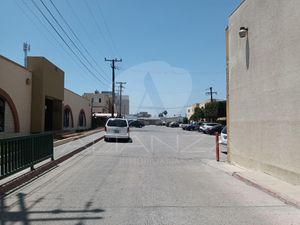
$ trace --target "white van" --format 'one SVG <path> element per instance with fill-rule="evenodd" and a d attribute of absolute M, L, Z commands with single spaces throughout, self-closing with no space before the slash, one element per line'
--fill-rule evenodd
<path fill-rule="evenodd" d="M 105 126 L 105 132 L 104 139 L 105 141 L 109 141 L 111 139 L 125 139 L 129 140 L 130 136 L 129 135 L 129 125 L 127 120 L 126 119 L 118 118 L 109 118 Z"/>

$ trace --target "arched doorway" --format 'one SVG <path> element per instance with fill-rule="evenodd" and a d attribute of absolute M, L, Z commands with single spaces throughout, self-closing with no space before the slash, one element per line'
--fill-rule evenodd
<path fill-rule="evenodd" d="M 0 88 L 0 132 L 6 132 L 10 133 L 11 132 L 20 132 L 19 118 L 17 112 L 15 105 L 8 93 L 4 91 L 4 90 Z"/>
<path fill-rule="evenodd" d="M 5 116 L 5 102 L 0 96 L 0 132 L 4 132 Z"/>

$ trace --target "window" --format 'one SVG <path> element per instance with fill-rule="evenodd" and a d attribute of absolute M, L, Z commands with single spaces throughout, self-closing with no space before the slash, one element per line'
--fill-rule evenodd
<path fill-rule="evenodd" d="M 101 103 L 101 98 L 99 98 L 99 103 Z"/>
<path fill-rule="evenodd" d="M 5 117 L 4 119 L 5 113 L 5 102 L 1 97 L 0 100 L 0 132 L 4 132 L 4 127 Z"/>
<path fill-rule="evenodd" d="M 123 120 L 115 119 L 113 120 L 109 120 L 107 124 L 107 126 L 118 127 L 127 127 L 127 123 L 126 120 Z"/>
<path fill-rule="evenodd" d="M 79 115 L 79 126 L 81 127 L 85 127 L 86 125 L 86 119 L 84 111 L 81 111 Z"/>
<path fill-rule="evenodd" d="M 70 109 L 68 108 L 67 107 L 64 111 L 64 127 L 66 128 L 70 126 Z"/>

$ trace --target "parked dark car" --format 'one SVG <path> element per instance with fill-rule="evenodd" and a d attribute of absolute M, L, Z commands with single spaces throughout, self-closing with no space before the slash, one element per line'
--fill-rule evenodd
<path fill-rule="evenodd" d="M 168 125 L 171 127 L 179 127 L 179 123 L 176 122 L 172 122 Z"/>
<path fill-rule="evenodd" d="M 136 120 L 134 121 L 132 121 L 129 125 L 130 127 L 134 127 L 141 128 L 145 126 L 143 122 Z"/>
<path fill-rule="evenodd" d="M 189 124 L 189 125 L 185 127 L 185 130 L 191 131 L 198 130 L 200 126 L 202 123 L 200 123 L 196 122 L 198 123 Z"/>
<path fill-rule="evenodd" d="M 214 126 L 206 129 L 205 132 L 207 134 L 211 135 L 215 135 L 217 132 L 220 133 L 224 127 L 223 125 L 219 124 L 218 124 Z"/>

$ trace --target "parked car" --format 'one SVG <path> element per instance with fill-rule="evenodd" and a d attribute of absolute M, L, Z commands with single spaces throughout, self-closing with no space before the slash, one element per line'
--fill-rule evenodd
<path fill-rule="evenodd" d="M 145 126 L 143 122 L 136 120 L 129 123 L 130 128 L 131 127 L 134 127 L 141 128 Z"/>
<path fill-rule="evenodd" d="M 190 125 L 191 124 L 180 124 L 180 126 L 184 131 L 186 127 Z"/>
<path fill-rule="evenodd" d="M 199 132 L 201 132 L 205 133 L 207 129 L 219 124 L 220 123 L 203 123 L 199 128 Z"/>
<path fill-rule="evenodd" d="M 222 130 L 224 126 L 222 124 L 218 124 L 212 127 L 208 127 L 205 131 L 205 133 L 211 135 L 215 135 L 216 133 L 220 133 Z"/>
<path fill-rule="evenodd" d="M 105 131 L 104 140 L 107 141 L 111 140 L 112 139 L 125 139 L 129 140 L 130 136 L 129 135 L 129 125 L 127 120 L 126 119 L 116 118 L 109 118 L 105 126 Z"/>
<path fill-rule="evenodd" d="M 227 126 L 225 126 L 222 130 L 220 136 L 220 138 L 219 143 L 225 145 L 227 145 Z"/>
<path fill-rule="evenodd" d="M 171 122 L 169 125 L 169 127 L 179 127 L 179 123 L 175 122 Z"/>

